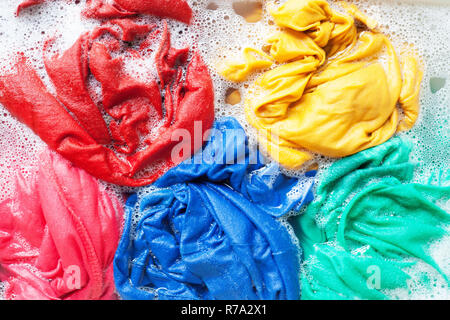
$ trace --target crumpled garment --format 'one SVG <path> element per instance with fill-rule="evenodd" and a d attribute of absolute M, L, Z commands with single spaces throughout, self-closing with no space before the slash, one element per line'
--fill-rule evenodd
<path fill-rule="evenodd" d="M 73 166 L 57 154 L 47 151 L 41 154 L 38 171 L 29 178 L 17 177 L 15 196 L 0 203 L 0 281 L 6 282 L 5 299 L 18 299 L 22 300 L 39 299 L 115 299 L 113 276 L 113 257 L 119 240 L 122 223 L 123 209 L 118 199 L 105 191 L 94 178 L 84 171 Z"/>
<path fill-rule="evenodd" d="M 408 162 L 412 144 L 397 137 L 381 145 L 364 151 L 334 163 L 325 174 L 321 183 L 317 188 L 315 201 L 309 205 L 304 214 L 293 219 L 293 225 L 303 250 L 305 262 L 302 267 L 301 285 L 302 299 L 387 299 L 389 289 L 407 288 L 408 269 L 418 261 L 422 261 L 435 269 L 450 284 L 446 275 L 427 249 L 431 242 L 449 234 L 450 214 L 437 205 L 437 201 L 447 201 L 450 197 L 450 187 L 448 178 L 437 185 L 412 183 L 415 164 Z M 432 285 L 430 278 L 422 277 L 421 286 Z"/>
<path fill-rule="evenodd" d="M 113 2 L 105 0 L 86 0 L 86 4 L 87 8 L 83 11 L 83 15 L 90 18 L 102 19 L 121 18 L 129 17 L 138 14 L 145 14 L 178 20 L 187 24 L 190 23 L 192 16 L 192 11 L 186 0 L 114 0 Z M 46 0 L 24 0 L 17 8 L 16 15 L 19 15 L 23 9 L 45 2 Z"/>
<path fill-rule="evenodd" d="M 245 48 L 243 51 L 243 56 L 245 61 L 241 63 L 237 63 L 229 64 L 224 68 L 220 71 L 221 75 L 231 81 L 238 82 L 243 80 L 250 74 L 256 71 L 270 67 L 272 64 L 272 57 L 260 51 L 253 48 Z"/>
<path fill-rule="evenodd" d="M 250 152 L 244 130 L 234 118 L 224 118 L 216 122 L 209 141 L 201 152 L 197 153 L 191 161 L 187 161 L 172 169 L 153 184 L 152 189 L 130 196 L 126 205 L 126 221 L 123 234 L 114 261 L 116 288 L 123 299 L 297 299 L 299 295 L 298 271 L 299 267 L 298 250 L 287 230 L 276 218 L 281 216 L 311 201 L 313 197 L 311 192 L 315 171 L 308 172 L 301 179 L 289 178 L 281 173 L 278 164 L 272 163 L 264 166 L 258 151 Z M 231 130 L 236 140 L 225 138 Z"/>
<path fill-rule="evenodd" d="M 139 186 L 150 184 L 171 167 L 177 164 L 171 155 L 172 150 L 179 142 L 172 138 L 180 131 L 187 132 L 193 138 L 195 129 L 202 134 L 211 127 L 214 120 L 214 98 L 213 85 L 207 68 L 198 53 L 194 54 L 188 66 L 184 82 L 182 78 L 182 69 L 178 65 L 186 62 L 189 48 L 177 49 L 171 47 L 170 35 L 165 22 L 162 33 L 160 46 L 154 58 L 159 79 L 141 80 L 126 73 L 122 57 L 111 57 L 122 50 L 136 59 L 141 59 L 160 31 L 152 25 L 138 24 L 128 18 L 109 21 L 80 37 L 75 44 L 61 55 L 45 58 L 46 70 L 56 90 L 56 97 L 51 94 L 23 55 L 19 55 L 12 69 L 0 76 L 0 101 L 13 115 L 32 129 L 50 147 L 78 166 L 98 178 L 118 185 Z M 91 76 L 101 85 L 102 95 L 100 102 L 94 101 L 89 82 Z M 195 139 L 191 139 L 189 150 L 179 162 L 189 157 L 202 146 L 195 144 Z M 126 43 L 139 38 L 143 38 L 138 49 L 127 47 Z M 110 120 L 109 130 L 101 112 L 106 113 Z M 159 122 L 160 126 L 154 136 L 150 135 Z M 165 91 L 164 110 L 161 91 Z M 46 49 L 53 43 L 51 39 L 45 45 Z M 102 37 L 107 33 L 111 37 Z"/>
<path fill-rule="evenodd" d="M 251 59 L 245 56 L 245 63 L 227 63 L 219 72 L 231 81 L 243 81 L 253 71 L 266 63 L 271 66 L 273 60 L 282 64 L 262 74 L 250 89 L 245 104 L 245 111 L 248 122 L 258 130 L 260 143 L 274 159 L 289 169 L 296 169 L 313 158 L 313 153 L 334 157 L 344 157 L 383 143 L 398 131 L 409 130 L 414 124 L 419 114 L 419 94 L 422 72 L 413 53 L 405 54 L 400 62 L 390 40 L 384 35 L 376 31 L 376 22 L 363 14 L 354 5 L 344 4 L 348 14 L 332 10 L 325 0 L 289 0 L 271 13 L 276 24 L 286 29 L 268 39 L 270 47 L 270 60 L 262 52 L 253 54 Z M 355 25 L 354 17 L 364 23 L 368 30 L 359 33 Z M 404 115 L 401 119 L 397 103 L 401 108 Z M 383 63 L 380 57 L 385 58 Z"/>

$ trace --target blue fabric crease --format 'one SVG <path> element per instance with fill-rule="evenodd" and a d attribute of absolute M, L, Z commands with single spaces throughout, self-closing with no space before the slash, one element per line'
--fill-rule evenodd
<path fill-rule="evenodd" d="M 123 299 L 296 299 L 300 296 L 299 281 L 299 252 L 286 228 L 277 218 L 313 200 L 312 189 L 315 172 L 309 172 L 299 179 L 287 177 L 281 173 L 277 163 L 265 164 L 259 152 L 249 148 L 245 132 L 234 118 L 225 118 L 216 122 L 209 139 L 204 148 L 191 159 L 170 170 L 143 193 L 131 195 L 126 204 L 126 221 L 123 235 L 114 260 L 114 272 L 117 290 Z M 139 220 L 133 229 L 133 217 L 137 211 Z M 230 133 L 235 139 L 227 139 Z"/>

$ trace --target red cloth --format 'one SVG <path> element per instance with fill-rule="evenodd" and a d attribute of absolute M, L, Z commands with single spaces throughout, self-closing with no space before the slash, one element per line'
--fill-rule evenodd
<path fill-rule="evenodd" d="M 139 14 L 145 14 L 174 19 L 189 24 L 192 17 L 192 11 L 186 0 L 115 0 L 113 4 L 108 3 L 104 0 L 86 0 L 87 7 L 83 12 L 83 16 L 99 19 L 121 18 Z M 17 8 L 16 14 L 19 15 L 22 10 L 28 7 L 42 3 L 48 0 L 24 0 Z"/>
<path fill-rule="evenodd" d="M 182 71 L 176 64 L 186 64 L 188 49 L 175 49 L 171 47 L 169 31 L 164 23 L 161 43 L 156 55 L 156 68 L 160 79 L 148 81 L 138 80 L 125 73 L 122 58 L 111 58 L 111 53 L 123 50 L 139 59 L 159 31 L 150 25 L 140 25 L 129 19 L 120 19 L 107 22 L 90 33 L 83 34 L 74 45 L 61 55 L 45 59 L 46 70 L 57 92 L 56 97 L 49 93 L 34 69 L 29 66 L 25 57 L 20 54 L 14 66 L 7 74 L 0 76 L 0 102 L 16 117 L 32 129 L 52 149 L 98 178 L 116 184 L 128 186 L 140 186 L 150 184 L 183 159 L 172 160 L 172 150 L 179 142 L 172 139 L 180 130 L 194 137 L 195 123 L 201 124 L 201 137 L 212 126 L 214 119 L 214 98 L 213 85 L 207 68 L 198 53 L 194 54 L 187 68 L 185 80 L 181 81 Z M 102 85 L 102 104 L 96 104 L 91 97 L 87 82 L 90 74 Z M 160 120 L 164 122 L 156 139 L 140 142 L 140 137 L 149 133 L 149 124 Z M 126 47 L 123 41 L 131 41 L 147 35 L 138 50 Z M 202 147 L 193 138 L 188 144 L 191 154 L 182 155 L 186 158 Z M 102 108 L 111 118 L 109 131 L 101 113 Z M 165 90 L 164 113 L 161 94 Z M 140 173 L 150 165 L 154 166 L 152 170 Z M 108 32 L 112 37 L 101 37 Z M 109 147 L 113 143 L 115 152 Z"/>
<path fill-rule="evenodd" d="M 0 281 L 6 281 L 5 299 L 115 299 L 112 261 L 119 240 L 123 214 L 122 206 L 117 198 L 106 193 L 95 179 L 81 169 L 76 168 L 57 154 L 46 151 L 41 155 L 39 169 L 29 180 L 19 177 L 16 182 L 16 191 L 13 198 L 0 202 Z"/>

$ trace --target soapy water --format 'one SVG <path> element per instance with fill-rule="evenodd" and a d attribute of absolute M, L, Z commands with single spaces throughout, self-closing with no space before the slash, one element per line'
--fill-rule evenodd
<path fill-rule="evenodd" d="M 448 177 L 450 165 L 450 63 L 450 3 L 446 0 L 357 0 L 348 2 L 354 3 L 367 15 L 379 22 L 379 30 L 389 35 L 398 53 L 413 46 L 421 58 L 424 69 L 424 77 L 421 90 L 421 109 L 418 121 L 411 131 L 401 134 L 414 141 L 412 160 L 418 163 L 414 181 L 424 183 L 429 180 L 434 184 Z M 244 0 L 188 0 L 195 14 L 191 26 L 175 21 L 168 21 L 174 47 L 192 46 L 198 50 L 210 68 L 215 88 L 215 104 L 216 118 L 233 115 L 248 133 L 251 146 L 256 144 L 256 132 L 245 120 L 243 103 L 249 86 L 259 74 L 255 74 L 243 83 L 237 84 L 224 80 L 216 71 L 217 65 L 225 59 L 239 58 L 244 47 L 264 48 L 265 40 L 278 29 L 269 16 L 266 8 L 284 2 L 275 0 L 267 1 L 250 0 L 254 9 L 245 11 Z M 84 1 L 52 1 L 24 10 L 19 17 L 14 16 L 18 0 L 1 0 L 0 8 L 0 73 L 9 69 L 13 54 L 20 51 L 28 57 L 50 91 L 54 90 L 45 72 L 42 59 L 44 40 L 57 35 L 53 52 L 61 52 L 70 47 L 81 34 L 100 24 L 98 20 L 82 18 L 81 13 L 84 6 Z M 31 175 L 35 169 L 38 154 L 45 148 L 45 144 L 28 128 L 13 118 L 6 109 L 0 106 L 0 164 L 0 201 L 14 194 L 13 181 L 16 174 Z M 425 266 L 418 264 L 408 271 L 412 276 L 409 290 L 400 290 L 389 293 L 394 298 L 450 298 L 450 291 L 444 281 Z M 446 238 L 430 245 L 429 250 L 450 274 L 450 238 Z M 134 59 L 125 59 L 127 71 L 137 76 L 155 72 L 151 63 L 136 65 Z M 316 187 L 320 182 L 321 176 L 335 160 L 317 155 L 315 161 L 319 167 Z M 139 189 L 113 186 L 105 183 L 106 188 L 117 194 L 133 192 L 150 192 L 151 188 Z M 423 288 L 418 280 L 424 272 L 438 279 L 433 288 Z M 306 169 L 284 172 L 290 176 L 301 176 Z M 145 22 L 161 23 L 158 18 L 144 17 Z M 336 1 L 329 1 L 333 8 L 339 10 Z M 450 212 L 447 203 L 441 204 Z M 287 228 L 293 236 L 292 228 Z"/>

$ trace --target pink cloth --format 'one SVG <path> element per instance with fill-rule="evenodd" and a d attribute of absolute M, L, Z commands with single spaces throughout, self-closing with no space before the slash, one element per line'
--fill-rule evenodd
<path fill-rule="evenodd" d="M 119 200 L 102 189 L 97 180 L 84 171 L 73 166 L 57 154 L 48 151 L 41 154 L 39 170 L 29 179 L 17 177 L 15 196 L 0 203 L 0 281 L 6 282 L 5 299 L 115 299 L 112 262 L 119 239 L 122 224 L 123 210 Z"/>

